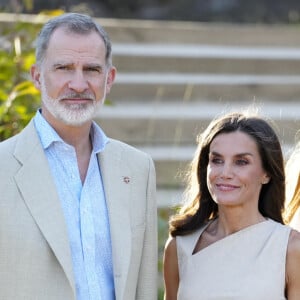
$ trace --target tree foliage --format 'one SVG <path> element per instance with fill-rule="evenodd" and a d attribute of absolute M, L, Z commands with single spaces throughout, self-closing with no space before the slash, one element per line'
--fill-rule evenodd
<path fill-rule="evenodd" d="M 35 39 L 38 33 L 41 28 L 41 24 L 25 22 L 12 22 L 0 23 L 0 87 L 0 141 L 6 139 L 22 130 L 33 116 L 40 104 L 40 94 L 31 81 L 30 72 L 30 68 L 35 62 Z M 63 10 L 52 10 L 54 11 L 43 12 L 42 15 L 53 16 L 63 13 Z"/>
<path fill-rule="evenodd" d="M 0 67 L 1 71 L 0 76 L 0 140 L 3 140 L 19 132 L 28 122 L 34 114 L 39 104 L 39 93 L 33 85 L 30 79 L 30 68 L 34 61 L 34 39 L 39 29 L 37 25 L 21 23 L 9 23 L 1 25 L 0 58 Z"/>

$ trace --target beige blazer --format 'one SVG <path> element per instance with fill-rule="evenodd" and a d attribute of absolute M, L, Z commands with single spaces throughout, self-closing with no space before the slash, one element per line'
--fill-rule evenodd
<path fill-rule="evenodd" d="M 32 121 L 19 135 L 0 143 L 0 299 L 7 300 L 67 300 L 76 299 L 73 272 L 66 226 L 55 185 L 49 169 L 48 164 Z M 155 173 L 152 160 L 149 156 L 123 143 L 111 139 L 105 149 L 99 156 L 110 221 L 112 245 L 114 280 L 117 300 L 157 300 L 157 227 L 155 193 Z"/>

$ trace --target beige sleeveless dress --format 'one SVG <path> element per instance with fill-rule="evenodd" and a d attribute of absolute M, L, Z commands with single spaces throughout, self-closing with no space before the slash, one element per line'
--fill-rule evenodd
<path fill-rule="evenodd" d="M 176 237 L 180 282 L 177 296 L 177 300 L 284 300 L 285 278 L 286 253 L 289 236 L 291 228 L 271 220 L 269 220 L 250 226 L 226 237 L 208 246 L 195 254 L 192 254 L 199 237 L 208 225 L 203 227 L 192 234 L 185 236 L 180 236 Z"/>

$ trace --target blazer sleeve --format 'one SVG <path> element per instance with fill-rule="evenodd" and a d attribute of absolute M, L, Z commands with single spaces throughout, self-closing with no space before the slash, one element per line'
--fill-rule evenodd
<path fill-rule="evenodd" d="M 156 191 L 156 178 L 154 165 L 152 160 L 149 156 L 149 165 L 148 180 L 146 198 L 146 205 L 147 209 L 146 216 L 146 223 L 141 263 L 137 288 L 136 300 L 157 300 L 157 261 L 158 257 L 157 228 L 157 214 Z"/>

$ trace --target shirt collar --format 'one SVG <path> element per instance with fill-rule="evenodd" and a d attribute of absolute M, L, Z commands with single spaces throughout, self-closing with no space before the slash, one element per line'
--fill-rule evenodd
<path fill-rule="evenodd" d="M 46 149 L 51 146 L 55 142 L 59 142 L 66 143 L 62 139 L 58 134 L 42 115 L 40 110 L 38 110 L 34 118 L 34 124 L 36 128 L 38 134 L 43 148 Z M 92 142 L 93 152 L 98 153 L 104 150 L 105 146 L 109 141 L 109 140 L 103 131 L 97 123 L 93 121 L 92 124 L 90 133 Z"/>

